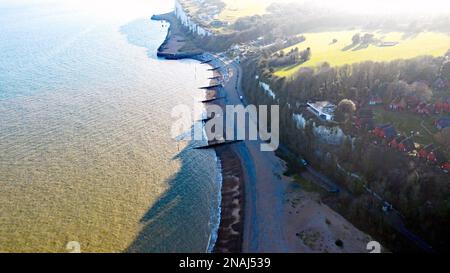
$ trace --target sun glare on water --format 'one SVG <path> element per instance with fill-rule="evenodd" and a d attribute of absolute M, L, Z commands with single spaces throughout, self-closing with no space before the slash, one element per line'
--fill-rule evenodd
<path fill-rule="evenodd" d="M 88 13 L 98 17 L 104 18 L 127 19 L 152 15 L 156 8 L 167 12 L 171 10 L 173 1 L 149 0 L 75 0 L 68 0 L 67 4 L 77 9 Z"/>

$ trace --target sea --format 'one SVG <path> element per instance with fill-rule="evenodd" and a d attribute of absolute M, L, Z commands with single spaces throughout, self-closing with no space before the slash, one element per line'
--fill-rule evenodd
<path fill-rule="evenodd" d="M 150 20 L 151 15 L 173 11 L 174 2 L 170 0 L 0 0 L 0 252 L 70 252 L 74 250 L 84 252 L 211 252 L 214 245 L 220 220 L 220 200 L 221 176 L 220 164 L 214 151 L 192 149 L 207 142 L 189 140 L 190 130 L 178 136 L 173 135 L 173 108 L 184 104 L 194 109 L 206 95 L 198 87 L 207 85 L 212 75 L 208 66 L 193 60 L 170 61 L 157 58 L 156 51 L 167 35 L 168 23 Z"/>

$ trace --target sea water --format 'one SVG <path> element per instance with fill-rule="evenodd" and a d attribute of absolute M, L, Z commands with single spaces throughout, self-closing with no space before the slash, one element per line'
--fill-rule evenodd
<path fill-rule="evenodd" d="M 137 0 L 117 1 L 95 0 L 60 1 L 42 0 L 0 0 L 0 252 L 68 252 L 67 243 L 74 241 L 79 243 L 81 252 L 199 252 L 210 251 L 214 243 L 219 221 L 220 189 L 220 168 L 214 151 L 196 150 L 191 148 L 205 143 L 174 139 L 171 133 L 173 107 L 182 103 L 192 107 L 205 97 L 198 87 L 206 85 L 211 74 L 207 66 L 193 60 L 173 61 L 161 60 L 156 57 L 156 50 L 167 34 L 167 24 L 150 20 L 151 14 L 167 12 L 173 9 L 173 1 Z"/>

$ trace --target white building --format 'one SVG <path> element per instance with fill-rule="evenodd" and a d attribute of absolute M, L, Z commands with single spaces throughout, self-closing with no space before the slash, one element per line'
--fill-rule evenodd
<path fill-rule="evenodd" d="M 318 117 L 323 120 L 330 121 L 334 119 L 334 113 L 336 109 L 336 105 L 333 104 L 327 101 L 319 101 L 317 102 L 309 102 L 307 103 L 308 107 L 308 110 L 314 114 Z"/>

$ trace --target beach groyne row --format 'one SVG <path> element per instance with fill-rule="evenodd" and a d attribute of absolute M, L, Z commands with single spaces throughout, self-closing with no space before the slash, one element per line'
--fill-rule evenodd
<path fill-rule="evenodd" d="M 228 142 L 227 145 L 221 145 L 214 147 L 217 155 L 219 157 L 222 167 L 222 184 L 221 193 L 222 197 L 221 206 L 221 219 L 216 242 L 213 253 L 242 253 L 245 209 L 245 188 L 244 171 L 242 163 L 233 146 L 240 141 Z M 210 53 L 205 53 L 194 58 L 201 62 L 206 62 L 213 68 L 209 70 L 214 73 L 214 77 L 210 78 L 210 86 L 217 86 L 214 88 L 215 96 L 225 98 L 229 88 L 234 88 L 235 84 L 223 82 L 223 79 L 228 78 L 228 70 L 226 65 L 221 59 Z M 214 101 L 214 104 L 220 106 L 225 114 L 225 100 Z M 213 141 L 208 144 L 213 144 Z"/>
<path fill-rule="evenodd" d="M 220 217 L 221 217 L 216 243 L 213 249 L 214 253 L 242 253 L 244 224 L 245 184 L 242 163 L 231 145 L 213 145 L 214 144 L 211 140 L 208 144 L 213 146 L 221 163 L 222 171 L 222 181 L 221 196 L 222 196 Z M 213 91 L 214 95 L 206 102 L 220 106 L 225 111 L 225 103 L 223 99 L 217 100 L 212 98 L 226 98 L 227 87 L 223 83 L 223 79 L 228 76 L 226 66 L 221 60 L 212 54 L 198 51 L 188 52 L 179 52 L 173 45 L 176 40 L 186 40 L 186 35 L 182 31 L 178 21 L 173 12 L 166 14 L 152 16 L 152 20 L 162 20 L 170 23 L 169 31 L 163 43 L 158 49 L 157 57 L 173 60 L 191 58 L 211 66 L 210 70 L 214 73 L 213 77 L 209 78 L 211 84 L 206 88 L 202 88 L 206 91 Z"/>

